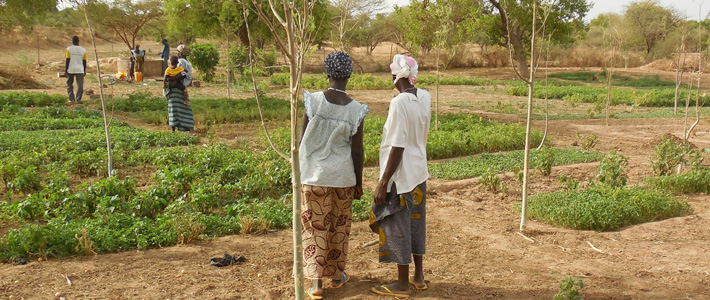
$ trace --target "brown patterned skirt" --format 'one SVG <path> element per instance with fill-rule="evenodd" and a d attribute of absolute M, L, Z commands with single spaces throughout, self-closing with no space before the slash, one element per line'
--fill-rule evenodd
<path fill-rule="evenodd" d="M 325 277 L 340 280 L 345 267 L 346 260 L 348 253 L 348 247 L 352 218 L 352 203 L 355 191 L 354 187 L 340 188 L 302 185 L 302 222 L 303 226 L 302 233 L 304 252 L 304 276 L 309 279 L 321 279 Z"/>

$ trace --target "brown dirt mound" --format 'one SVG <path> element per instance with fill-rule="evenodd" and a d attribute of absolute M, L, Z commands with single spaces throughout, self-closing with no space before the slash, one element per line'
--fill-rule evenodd
<path fill-rule="evenodd" d="M 13 89 L 45 89 L 50 88 L 45 85 L 37 81 L 28 74 L 0 69 L 0 90 Z"/>

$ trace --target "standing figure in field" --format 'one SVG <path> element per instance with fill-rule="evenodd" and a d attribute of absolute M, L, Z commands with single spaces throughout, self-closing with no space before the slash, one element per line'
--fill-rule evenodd
<path fill-rule="evenodd" d="M 164 39 L 163 38 L 162 43 L 164 47 L 161 53 L 160 57 L 163 59 L 162 69 L 163 73 L 168 67 L 170 56 L 170 51 L 169 44 L 167 40 L 168 39 Z"/>
<path fill-rule="evenodd" d="M 390 66 L 395 86 L 400 93 L 391 100 L 387 119 L 384 125 L 379 157 L 380 178 L 374 194 L 373 216 L 370 221 L 370 227 L 379 237 L 379 262 L 384 263 L 397 263 L 398 277 L 397 282 L 372 288 L 371 291 L 378 294 L 399 297 L 408 297 L 411 292 L 410 285 L 419 290 L 428 289 L 423 274 L 423 257 L 425 253 L 426 231 L 426 181 L 429 177 L 427 162 L 426 146 L 431 117 L 431 96 L 427 91 L 413 87 L 417 79 L 418 65 L 412 57 L 399 54 L 394 56 Z M 413 259 L 415 266 L 414 276 L 409 277 L 409 266 Z"/>
<path fill-rule="evenodd" d="M 69 102 L 75 102 L 82 105 L 83 87 L 84 78 L 86 74 L 87 56 L 87 52 L 83 47 L 79 46 L 79 36 L 72 36 L 72 46 L 67 47 L 65 54 L 66 61 L 65 62 L 65 74 L 67 78 L 67 89 Z M 77 85 L 76 98 L 73 89 L 73 84 L 76 79 Z"/>
<path fill-rule="evenodd" d="M 314 93 L 304 93 L 304 112 L 299 153 L 302 190 L 302 212 L 304 259 L 304 276 L 313 281 L 313 286 L 307 291 L 311 299 L 322 299 L 323 289 L 323 278 L 331 278 L 331 288 L 341 288 L 351 277 L 344 272 L 348 253 L 348 247 L 352 218 L 352 199 L 360 199 L 362 195 L 362 174 L 364 157 L 363 144 L 363 127 L 364 119 L 369 110 L 367 105 L 359 103 L 348 96 L 346 87 L 352 71 L 352 62 L 350 56 L 343 52 L 333 52 L 325 58 L 325 69 L 331 86 L 326 91 Z"/>
<path fill-rule="evenodd" d="M 191 83 L 191 64 L 185 58 L 189 53 L 189 48 L 181 44 L 178 48 L 178 56 L 174 57 L 175 61 L 171 57 L 171 63 L 174 62 L 174 66 L 166 70 L 165 74 L 168 81 L 164 81 L 165 92 L 168 102 L 169 125 L 173 130 L 194 132 L 194 116 L 192 108 L 187 97 L 187 92 L 185 88 Z M 170 84 L 170 80 L 176 81 L 180 81 L 181 85 L 176 85 Z M 174 74 L 176 78 L 167 78 L 169 74 Z"/>
<path fill-rule="evenodd" d="M 137 72 L 143 73 L 144 71 L 143 65 L 144 65 L 145 54 L 145 50 L 140 50 L 140 45 L 136 45 L 134 50 L 131 50 L 131 54 L 134 60 L 134 75 L 136 71 Z"/>

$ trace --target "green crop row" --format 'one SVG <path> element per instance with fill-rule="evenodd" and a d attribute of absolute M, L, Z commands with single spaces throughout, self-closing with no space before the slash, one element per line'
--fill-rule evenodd
<path fill-rule="evenodd" d="M 0 93 L 0 106 L 11 105 L 15 105 L 25 107 L 35 107 L 50 106 L 58 104 L 64 104 L 67 100 L 66 96 L 60 95 L 51 95 L 43 93 L 14 92 L 6 92 L 4 93 Z"/>
<path fill-rule="evenodd" d="M 256 121 L 260 120 L 259 110 L 255 98 L 243 99 L 226 99 L 222 98 L 214 99 L 194 98 L 191 102 L 195 121 L 199 124 L 221 124 Z M 150 124 L 159 125 L 167 124 L 168 113 L 167 101 L 161 98 L 143 95 L 138 96 L 132 95 L 127 98 L 109 100 L 109 107 L 117 111 L 132 112 L 132 116 Z M 290 105 L 288 101 L 269 97 L 261 97 L 260 100 L 265 120 L 288 120 L 290 116 Z"/>
<path fill-rule="evenodd" d="M 27 132 L 23 131 L 10 131 L 0 132 L 0 153 L 15 150 L 27 152 L 40 152 L 52 149 L 60 149 L 65 153 L 92 151 L 106 147 L 104 128 L 92 128 L 94 129 L 78 130 L 36 131 Z M 115 149 L 131 150 L 145 148 L 195 144 L 200 141 L 198 137 L 184 134 L 177 134 L 169 132 L 154 132 L 132 127 L 112 127 L 110 131 L 112 146 Z"/>
<path fill-rule="evenodd" d="M 670 107 L 674 106 L 675 89 L 669 88 L 658 88 L 649 90 L 617 89 L 612 89 L 611 97 L 612 105 L 624 104 L 629 105 L 635 105 L 647 107 Z M 534 94 L 535 98 L 544 99 L 546 92 L 549 99 L 563 99 L 571 102 L 594 103 L 606 102 L 606 90 L 604 87 L 582 86 L 550 86 L 546 88 L 544 86 L 540 86 L 535 89 Z M 515 96 L 528 96 L 528 86 L 513 86 L 506 89 L 507 94 Z M 681 90 L 679 94 L 679 98 L 683 103 L 688 95 L 686 90 Z M 701 105 L 706 104 L 709 96 L 701 96 L 700 101 Z M 695 93 L 693 91 L 691 105 L 694 106 L 695 102 Z"/>
<path fill-rule="evenodd" d="M 480 176 L 487 173 L 499 173 L 503 172 L 521 170 L 523 163 L 523 151 L 513 151 L 505 153 L 486 153 L 469 158 L 458 160 L 454 160 L 441 163 L 429 163 L 429 171 L 432 177 L 445 180 L 472 178 Z M 552 162 L 553 166 L 593 162 L 601 160 L 604 155 L 596 151 L 588 151 L 571 148 L 561 149 L 551 148 Z M 544 158 L 540 156 L 541 152 L 537 150 L 531 150 L 531 155 L 530 168 L 535 169 L 543 163 Z"/>
<path fill-rule="evenodd" d="M 391 89 L 394 87 L 391 81 L 376 77 L 370 74 L 365 74 L 353 73 L 348 82 L 348 88 L 356 90 L 384 90 Z M 304 75 L 302 79 L 302 87 L 307 90 L 323 90 L 329 88 L 329 82 L 325 74 L 321 75 Z M 277 86 L 288 86 L 290 78 L 288 74 L 278 73 L 270 76 L 270 84 Z"/>
<path fill-rule="evenodd" d="M 694 193 L 703 193 L 710 194 L 710 169 L 702 169 L 686 173 L 666 176 L 654 177 L 650 177 L 643 180 L 648 187 L 663 190 L 677 194 Z"/>
<path fill-rule="evenodd" d="M 644 76 L 637 78 L 615 74 L 613 76 L 612 85 L 616 86 L 633 87 L 675 87 L 675 82 L 661 80 L 659 75 L 649 76 Z M 555 78 L 593 83 L 595 82 L 602 84 L 606 82 L 606 71 L 600 72 L 580 72 L 564 73 L 550 74 L 550 78 Z"/>
<path fill-rule="evenodd" d="M 630 225 L 676 217 L 692 213 L 692 208 L 683 200 L 679 200 L 665 193 L 640 187 L 625 187 L 617 188 L 599 185 L 583 190 L 559 191 L 535 195 L 531 197 L 528 204 L 530 217 L 539 221 L 558 226 L 581 230 L 611 231 Z"/>
<path fill-rule="evenodd" d="M 439 117 L 440 125 L 440 130 L 434 130 L 434 124 L 430 124 L 427 146 L 427 159 L 440 159 L 472 155 L 487 152 L 496 152 L 523 149 L 525 137 L 525 128 L 518 124 L 507 124 L 486 120 L 477 115 L 471 114 L 460 113 L 456 114 L 444 114 Z M 373 116 L 365 119 L 363 131 L 364 143 L 365 166 L 372 166 L 377 165 L 379 158 L 379 150 L 385 118 Z M 288 149 L 290 142 L 290 132 L 288 128 L 279 128 L 271 132 L 275 145 L 280 149 Z M 531 140 L 533 144 L 538 144 L 542 138 L 542 132 L 536 130 L 531 133 Z"/>

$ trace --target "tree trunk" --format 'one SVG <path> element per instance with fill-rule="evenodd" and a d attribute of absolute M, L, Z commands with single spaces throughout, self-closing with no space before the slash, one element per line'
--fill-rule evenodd
<path fill-rule="evenodd" d="M 535 66 L 534 62 L 530 62 L 532 67 L 529 70 L 529 79 L 527 83 L 529 88 L 526 129 L 524 158 L 523 175 L 522 198 L 522 211 L 520 227 L 520 231 L 524 230 L 527 223 L 528 213 L 528 190 L 530 150 L 530 139 L 532 124 L 533 97 L 534 95 L 534 76 Z M 532 32 L 530 57 L 535 58 L 536 21 L 537 15 L 537 1 L 533 0 L 533 9 Z M 524 63 L 523 65 L 527 67 Z"/>
<path fill-rule="evenodd" d="M 515 63 L 520 74 L 529 74 L 529 70 L 527 60 L 524 55 L 524 47 L 522 43 L 522 35 L 518 29 L 511 29 L 510 43 L 513 49 L 509 49 L 512 53 Z M 532 54 L 531 52 L 531 57 L 533 57 Z"/>
<path fill-rule="evenodd" d="M 436 95 L 435 116 L 435 130 L 439 131 L 439 122 L 438 118 L 439 114 L 439 95 L 440 75 L 439 71 L 440 65 L 440 49 L 441 48 L 437 47 L 436 62 L 437 71 L 436 72 Z"/>
<path fill-rule="evenodd" d="M 678 55 L 676 75 L 676 84 L 674 98 L 674 115 L 677 115 L 677 111 L 679 92 L 680 86 L 681 86 L 684 69 L 685 59 L 686 55 L 685 54 L 685 48 L 684 43 L 685 37 L 683 37 L 683 41 L 681 45 L 681 51 L 683 52 L 683 56 L 682 65 L 681 62 L 681 54 L 679 51 Z"/>
<path fill-rule="evenodd" d="M 606 126 L 609 126 L 609 115 L 611 103 L 611 93 L 613 77 L 614 73 L 615 63 L 616 48 L 614 47 L 612 50 L 612 54 L 610 63 L 610 67 L 607 71 L 606 94 L 606 103 L 605 114 Z"/>

